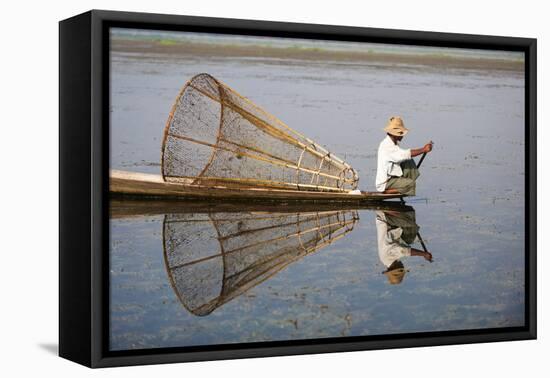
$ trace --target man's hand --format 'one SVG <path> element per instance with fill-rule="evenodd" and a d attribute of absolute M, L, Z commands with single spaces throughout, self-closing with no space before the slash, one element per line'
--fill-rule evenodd
<path fill-rule="evenodd" d="M 433 147 L 433 143 L 431 140 L 430 142 L 425 145 L 424 145 L 423 149 L 424 153 L 428 153 L 432 151 Z"/>
<path fill-rule="evenodd" d="M 433 261 L 433 257 L 431 253 L 428 251 L 420 250 L 415 248 L 411 248 L 411 256 L 421 256 L 427 261 L 431 262 Z"/>
<path fill-rule="evenodd" d="M 411 149 L 411 157 L 413 157 L 424 154 L 425 153 L 431 152 L 433 147 L 433 143 L 431 140 L 430 142 L 423 146 L 423 147 L 415 149 Z"/>
<path fill-rule="evenodd" d="M 430 262 L 430 264 L 433 260 L 433 257 L 431 253 L 427 251 L 426 250 L 423 254 L 424 259 Z"/>

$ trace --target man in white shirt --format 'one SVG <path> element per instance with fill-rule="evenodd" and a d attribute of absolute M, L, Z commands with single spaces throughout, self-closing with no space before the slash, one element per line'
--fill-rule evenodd
<path fill-rule="evenodd" d="M 380 144 L 378 150 L 378 159 L 376 181 L 376 187 L 377 191 L 390 194 L 401 194 L 414 196 L 416 188 L 416 180 L 419 175 L 416 165 L 412 157 L 431 152 L 433 145 L 431 141 L 421 148 L 413 149 L 404 149 L 399 146 L 399 143 L 409 130 L 405 128 L 402 118 L 392 116 L 384 130 L 388 134 Z"/>
<path fill-rule="evenodd" d="M 400 284 L 407 272 L 401 260 L 403 257 L 412 256 L 422 256 L 428 261 L 432 262 L 432 254 L 427 251 L 422 251 L 411 246 L 417 236 L 419 227 L 416 223 L 414 210 L 408 212 L 386 211 L 376 211 L 376 220 L 378 251 L 380 260 L 386 268 L 385 274 L 390 284 Z"/>

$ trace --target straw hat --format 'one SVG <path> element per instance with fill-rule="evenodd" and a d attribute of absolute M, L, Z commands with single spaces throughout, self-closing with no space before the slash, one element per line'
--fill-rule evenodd
<path fill-rule="evenodd" d="M 393 285 L 399 284 L 403 281 L 404 277 L 407 272 L 402 262 L 398 260 L 395 260 L 388 268 L 383 274 L 387 277 L 390 284 Z"/>
<path fill-rule="evenodd" d="M 389 283 L 392 285 L 400 284 L 402 281 L 407 271 L 403 268 L 399 268 L 391 271 L 384 272 L 384 273 L 388 279 Z"/>
<path fill-rule="evenodd" d="M 404 123 L 401 117 L 397 116 L 395 116 L 390 118 L 386 126 L 383 130 L 392 135 L 397 136 L 402 136 L 406 135 L 409 130 L 405 128 Z"/>

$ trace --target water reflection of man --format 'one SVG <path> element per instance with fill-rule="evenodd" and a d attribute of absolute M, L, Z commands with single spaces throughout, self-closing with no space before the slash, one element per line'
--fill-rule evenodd
<path fill-rule="evenodd" d="M 418 233 L 419 227 L 416 223 L 414 210 L 405 212 L 393 211 L 376 211 L 376 221 L 378 248 L 379 258 L 386 268 L 385 274 L 390 284 L 400 284 L 407 271 L 400 259 L 406 256 L 422 256 L 428 261 L 432 262 L 432 255 L 430 252 L 417 249 L 410 246 L 414 241 Z"/>
<path fill-rule="evenodd" d="M 378 158 L 376 180 L 376 187 L 377 191 L 391 194 L 400 194 L 414 196 L 416 188 L 416 180 L 419 174 L 416 164 L 412 158 L 422 154 L 431 152 L 433 144 L 431 141 L 422 147 L 415 149 L 404 149 L 399 146 L 399 143 L 407 133 L 408 129 L 404 125 L 403 120 L 399 117 L 391 117 L 387 125 L 384 129 L 387 135 L 380 144 L 378 150 Z"/>

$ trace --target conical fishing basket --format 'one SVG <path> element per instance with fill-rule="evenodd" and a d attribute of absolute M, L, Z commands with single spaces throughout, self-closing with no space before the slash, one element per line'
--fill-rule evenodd
<path fill-rule="evenodd" d="M 358 183 L 357 173 L 351 166 L 316 143 L 292 129 L 278 119 L 209 74 L 204 73 L 195 76 L 187 82 L 178 95 L 170 113 L 165 129 L 162 147 L 161 169 L 164 181 L 209 186 L 278 188 L 283 189 L 343 192 L 355 189 Z"/>
<path fill-rule="evenodd" d="M 356 210 L 312 212 L 304 213 L 218 213 L 169 214 L 165 216 L 163 228 L 164 255 L 167 272 L 172 286 L 182 305 L 189 311 L 198 316 L 208 315 L 217 308 L 271 277 L 295 261 L 315 252 L 341 238 L 351 231 L 359 218 Z"/>

